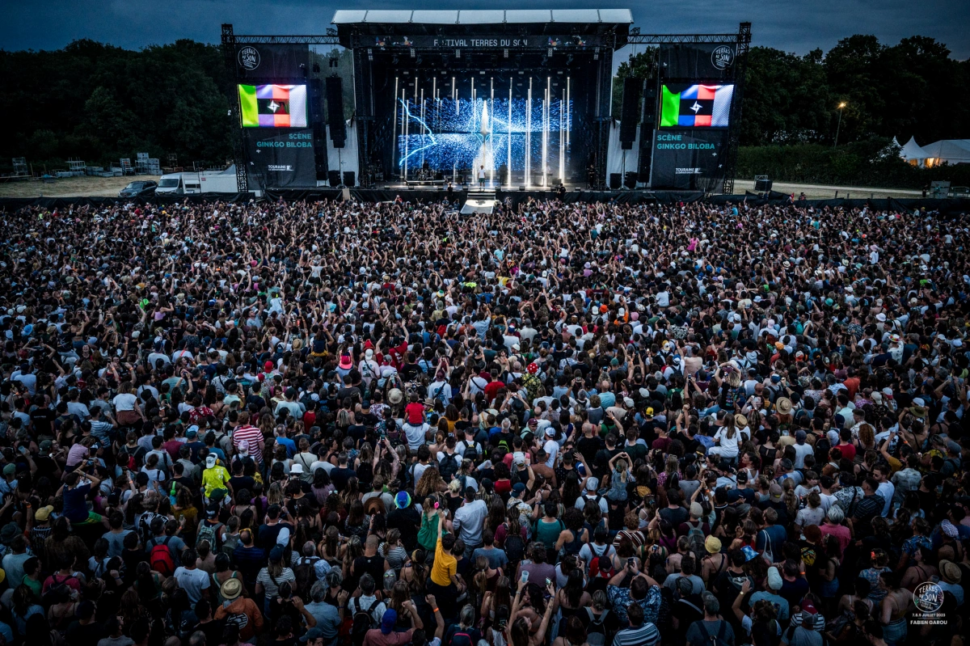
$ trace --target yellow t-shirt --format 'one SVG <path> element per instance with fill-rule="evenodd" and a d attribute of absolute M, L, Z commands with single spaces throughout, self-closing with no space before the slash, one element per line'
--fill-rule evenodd
<path fill-rule="evenodd" d="M 203 470 L 202 479 L 205 491 L 205 496 L 209 497 L 215 489 L 227 489 L 226 484 L 230 479 L 230 475 L 224 467 L 217 465 L 217 466 Z"/>
<path fill-rule="evenodd" d="M 437 542 L 434 562 L 430 578 L 436 585 L 443 586 L 449 586 L 452 582 L 451 577 L 457 573 L 457 560 L 452 554 L 448 553 L 443 549 L 440 537 Z"/>

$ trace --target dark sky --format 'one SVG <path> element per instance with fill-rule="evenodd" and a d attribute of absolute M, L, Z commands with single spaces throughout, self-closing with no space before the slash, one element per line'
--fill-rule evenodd
<path fill-rule="evenodd" d="M 933 37 L 947 44 L 957 59 L 970 58 L 970 3 L 965 0 L 655 0 L 651 2 L 607 2 L 566 0 L 500 3 L 478 0 L 414 0 L 410 2 L 325 2 L 305 0 L 50 0 L 41 2 L 4 0 L 0 28 L 0 47 L 7 50 L 60 48 L 77 38 L 88 38 L 128 48 L 168 43 L 181 38 L 217 43 L 222 22 L 232 22 L 238 34 L 323 34 L 337 8 L 400 9 L 557 8 L 599 8 L 630 7 L 636 23 L 644 33 L 719 33 L 736 31 L 738 23 L 746 19 L 753 23 L 754 44 L 774 47 L 803 54 L 816 47 L 831 48 L 841 38 L 858 33 L 874 34 L 884 43 L 896 44 L 902 37 L 917 34 Z"/>

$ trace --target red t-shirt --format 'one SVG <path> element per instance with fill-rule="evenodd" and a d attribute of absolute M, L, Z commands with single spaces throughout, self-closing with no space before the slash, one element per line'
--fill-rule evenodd
<path fill-rule="evenodd" d="M 484 389 L 484 393 L 488 402 L 491 403 L 495 398 L 497 393 L 500 388 L 505 387 L 504 383 L 500 381 L 493 381 L 488 383 Z"/>
<path fill-rule="evenodd" d="M 406 406 L 405 411 L 408 422 L 411 426 L 419 426 L 423 424 L 424 420 L 424 406 L 418 402 L 412 402 Z"/>
<path fill-rule="evenodd" d="M 850 443 L 848 444 L 840 444 L 836 446 L 838 447 L 842 453 L 843 457 L 851 461 L 853 460 L 856 455 L 856 449 L 854 445 Z"/>

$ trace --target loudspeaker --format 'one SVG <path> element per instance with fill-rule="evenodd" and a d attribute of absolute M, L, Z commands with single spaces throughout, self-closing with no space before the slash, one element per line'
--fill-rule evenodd
<path fill-rule="evenodd" d="M 655 79 L 648 79 L 645 87 L 643 96 L 644 100 L 641 121 L 642 127 L 651 129 L 656 125 L 657 105 L 657 99 L 658 95 L 656 81 Z"/>
<path fill-rule="evenodd" d="M 509 185 L 508 170 L 509 172 L 508 165 L 502 164 L 499 168 L 499 173 L 500 181 L 501 185 Z"/>
<path fill-rule="evenodd" d="M 339 171 L 333 170 L 327 172 L 328 182 L 331 187 L 337 187 L 340 183 L 340 175 Z"/>
<path fill-rule="evenodd" d="M 626 150 L 631 149 L 636 138 L 636 129 L 639 118 L 638 107 L 642 91 L 643 79 L 629 77 L 624 79 L 623 88 L 622 108 L 620 126 L 620 138 L 621 148 Z"/>
<path fill-rule="evenodd" d="M 622 175 L 619 173 L 611 173 L 609 177 L 609 188 L 612 190 L 617 190 L 621 188 L 622 184 Z"/>
<path fill-rule="evenodd" d="M 344 181 L 344 185 L 348 187 L 355 187 L 355 171 L 345 171 L 343 174 Z"/>
<path fill-rule="evenodd" d="M 631 189 L 635 189 L 637 185 L 637 172 L 631 171 L 627 171 L 625 175 L 625 179 L 624 184 L 627 188 Z"/>
<path fill-rule="evenodd" d="M 756 179 L 755 184 L 755 192 L 767 192 L 772 190 L 772 180 L 765 178 L 760 179 Z"/>
<path fill-rule="evenodd" d="M 326 79 L 327 110 L 327 120 L 330 130 L 330 135 L 334 148 L 344 148 L 346 140 L 346 125 L 343 114 L 342 95 L 342 81 L 340 77 L 333 76 Z"/>

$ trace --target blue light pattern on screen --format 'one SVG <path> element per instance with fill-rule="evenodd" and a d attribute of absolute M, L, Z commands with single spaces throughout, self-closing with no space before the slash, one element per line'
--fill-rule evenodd
<path fill-rule="evenodd" d="M 421 102 L 397 100 L 398 137 L 397 164 L 413 170 L 427 164 L 430 169 L 448 174 L 455 168 L 462 170 L 484 165 L 488 171 L 508 164 L 511 144 L 511 168 L 518 172 L 525 168 L 527 140 L 531 145 L 531 173 L 541 176 L 544 108 L 542 100 L 533 98 L 530 111 L 526 98 L 512 98 L 511 121 L 509 117 L 509 98 L 497 99 L 493 101 L 460 99 L 456 102 L 450 99 L 425 99 L 423 114 Z M 571 111 L 563 109 L 567 102 L 556 99 L 548 107 L 548 130 L 546 147 L 547 173 L 554 178 L 559 171 L 561 139 L 560 130 L 565 133 L 570 130 Z M 568 166 L 569 145 L 564 153 Z M 406 120 L 409 134 L 403 133 Z"/>

